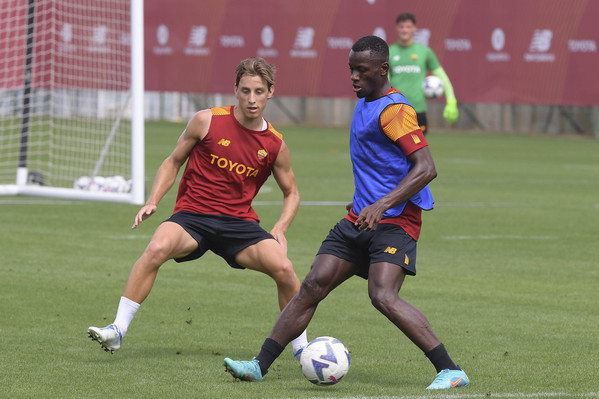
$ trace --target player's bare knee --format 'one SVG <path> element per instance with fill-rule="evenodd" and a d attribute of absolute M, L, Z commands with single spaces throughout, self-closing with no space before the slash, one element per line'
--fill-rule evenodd
<path fill-rule="evenodd" d="M 385 315 L 389 313 L 393 306 L 397 297 L 386 292 L 381 290 L 382 291 L 375 291 L 369 292 L 370 299 L 373 306 L 378 310 Z"/>
<path fill-rule="evenodd" d="M 286 259 L 281 261 L 277 268 L 271 273 L 273 278 L 278 284 L 289 285 L 294 285 L 299 282 L 292 263 L 289 259 Z"/>
<path fill-rule="evenodd" d="M 313 303 L 319 302 L 326 297 L 329 291 L 326 287 L 322 285 L 316 280 L 312 279 L 308 277 L 302 282 L 298 296 L 301 301 L 307 301 Z"/>
<path fill-rule="evenodd" d="M 171 250 L 171 245 L 169 241 L 164 239 L 152 239 L 146 248 L 144 255 L 146 258 L 152 261 L 152 263 L 157 263 L 160 265 L 165 262 L 168 258 Z"/>
<path fill-rule="evenodd" d="M 295 295 L 298 292 L 300 284 L 297 277 L 292 277 L 288 277 L 282 278 L 275 280 L 279 291 L 283 292 L 291 296 Z"/>
<path fill-rule="evenodd" d="M 292 262 L 287 258 L 285 258 L 281 263 L 281 268 L 284 273 L 295 276 L 295 271 Z"/>

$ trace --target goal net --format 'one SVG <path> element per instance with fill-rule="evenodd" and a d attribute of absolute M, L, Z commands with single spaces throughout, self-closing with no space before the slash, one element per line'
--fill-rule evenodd
<path fill-rule="evenodd" d="M 140 204 L 144 201 L 143 55 L 143 0 L 3 0 L 0 12 L 0 195 L 22 195 L 124 202 Z"/>

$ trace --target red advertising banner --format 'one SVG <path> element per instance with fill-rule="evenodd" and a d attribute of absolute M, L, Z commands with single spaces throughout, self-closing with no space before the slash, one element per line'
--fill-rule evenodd
<path fill-rule="evenodd" d="M 236 63 L 243 58 L 256 55 L 263 57 L 278 67 L 277 91 L 278 95 L 352 97 L 347 66 L 348 53 L 354 41 L 361 36 L 373 34 L 392 42 L 396 39 L 395 18 L 400 12 L 411 11 L 416 15 L 418 28 L 416 39 L 434 50 L 453 84 L 458 100 L 462 102 L 490 102 L 582 105 L 599 103 L 599 84 L 592 74 L 599 63 L 599 30 L 594 27 L 599 14 L 599 1 L 564 2 L 560 0 L 505 0 L 501 2 L 474 0 L 433 0 L 422 2 L 391 0 L 305 0 L 301 2 L 272 0 L 211 2 L 180 0 L 174 8 L 163 0 L 146 0 L 146 69 L 147 89 L 162 91 L 207 92 L 231 92 Z M 160 48 L 159 39 L 169 50 Z M 168 39 L 159 35 L 168 31 Z"/>
<path fill-rule="evenodd" d="M 68 0 L 37 0 L 31 4 L 34 6 L 33 50 L 32 55 L 31 84 L 33 88 L 127 90 L 130 85 L 130 12 L 128 2 L 109 0 L 78 1 Z M 31 3 L 27 0 L 7 0 L 2 2 L 0 13 L 0 81 L 4 85 L 0 88 L 17 89 L 23 87 L 28 25 L 28 9 Z M 105 54 L 111 54 L 110 60 Z"/>
<path fill-rule="evenodd" d="M 25 48 L 27 21 L 27 15 L 26 0 L 24 3 L 26 7 L 18 6 L 23 4 L 23 0 L 7 0 L 0 9 L 0 24 L 1 30 L 0 37 L 0 41 L 3 45 L 0 46 L 0 82 L 4 82 L 4 87 L 0 87 L 0 89 L 12 89 L 22 87 L 23 83 L 24 47 Z M 23 43 L 19 46 L 11 46 L 7 44 L 12 42 L 15 43 Z"/>
<path fill-rule="evenodd" d="M 44 54 L 52 65 L 53 83 L 55 88 L 83 88 L 109 90 L 128 90 L 130 83 L 130 9 L 129 2 L 109 0 L 80 1 L 64 0 L 38 0 L 36 5 L 38 21 L 36 25 L 47 24 L 55 29 L 43 29 L 48 33 L 45 42 L 45 51 L 37 52 L 38 56 Z M 44 9 L 39 8 L 43 5 Z"/>
<path fill-rule="evenodd" d="M 354 41 L 363 35 L 378 35 L 390 43 L 396 40 L 395 17 L 403 11 L 413 11 L 417 20 L 416 40 L 433 48 L 453 84 L 459 102 L 523 103 L 577 105 L 599 104 L 599 84 L 594 74 L 599 64 L 599 31 L 596 27 L 599 16 L 599 1 L 527 0 L 437 0 L 418 1 L 396 0 L 224 0 L 220 1 L 194 0 L 145 0 L 145 62 L 146 90 L 200 93 L 229 93 L 233 91 L 235 67 L 242 58 L 262 56 L 277 67 L 276 95 L 319 97 L 353 97 L 347 65 L 349 51 Z M 82 65 L 102 64 L 105 51 L 128 52 L 128 2 L 121 2 L 124 9 L 114 13 L 93 8 L 89 18 L 69 17 L 81 14 L 71 9 L 83 3 L 100 5 L 104 0 L 77 2 L 70 0 L 37 0 L 34 70 L 36 87 L 45 87 L 44 75 L 49 64 L 53 64 L 57 86 L 66 87 L 119 89 L 128 83 L 128 60 L 115 65 L 101 76 L 91 76 Z M 27 0 L 6 0 L 7 6 L 0 9 L 0 23 L 11 28 L 8 32 L 17 32 L 12 39 L 1 38 L 3 43 L 25 40 Z M 0 68 L 0 82 L 15 82 L 9 87 L 20 87 L 23 81 L 20 66 L 24 61 L 24 45 L 0 49 L 0 57 L 17 68 Z M 54 14 L 46 12 L 50 6 L 58 9 Z"/>

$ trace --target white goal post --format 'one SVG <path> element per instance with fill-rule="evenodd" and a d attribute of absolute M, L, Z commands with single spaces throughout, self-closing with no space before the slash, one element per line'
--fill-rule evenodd
<path fill-rule="evenodd" d="M 21 195 L 143 204 L 145 200 L 144 85 L 143 0 L 5 0 L 0 11 L 0 195 Z"/>

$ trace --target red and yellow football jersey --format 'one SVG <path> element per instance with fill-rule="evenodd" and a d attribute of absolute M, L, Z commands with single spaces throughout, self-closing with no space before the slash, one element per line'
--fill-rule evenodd
<path fill-rule="evenodd" d="M 233 114 L 233 106 L 211 108 L 212 118 L 207 135 L 192 149 L 180 184 L 174 213 L 184 210 L 199 213 L 232 216 L 247 220 L 260 221 L 251 204 L 253 199 L 270 174 L 282 144 L 282 135 L 269 123 L 264 131 L 254 131 L 246 128 L 237 121 Z"/>

